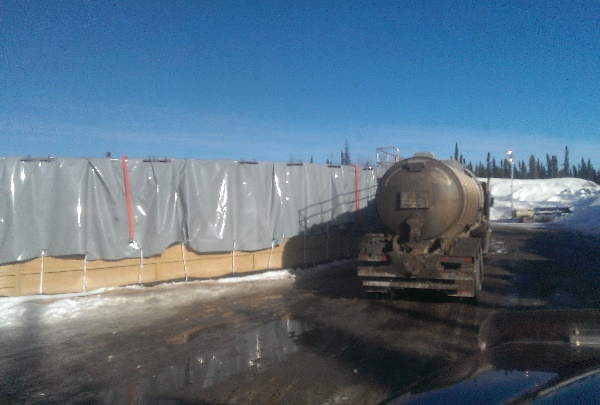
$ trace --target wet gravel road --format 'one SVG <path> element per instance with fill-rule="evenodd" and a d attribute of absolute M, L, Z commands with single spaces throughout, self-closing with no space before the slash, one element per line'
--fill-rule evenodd
<path fill-rule="evenodd" d="M 93 315 L 59 323 L 23 323 L 18 327 L 2 331 L 0 338 L 0 403 L 215 404 L 260 404 L 271 403 L 316 404 L 379 403 L 396 396 L 427 375 L 476 352 L 479 327 L 486 317 L 497 310 L 599 308 L 600 242 L 574 233 L 544 230 L 527 226 L 495 225 L 492 248 L 485 261 L 484 290 L 478 305 L 434 294 L 406 293 L 395 299 L 370 300 L 363 297 L 353 264 L 348 262 L 325 271 L 306 272 L 296 278 L 244 284 L 244 288 L 219 285 L 220 293 L 213 296 L 200 293 L 215 286 L 210 283 L 187 283 L 164 288 L 122 289 L 102 293 L 103 298 L 130 303 L 138 298 L 146 303 L 138 312 L 115 306 L 113 316 L 98 318 Z M 160 305 L 168 294 L 185 294 L 199 297 L 175 308 Z M 38 305 L 50 305 L 46 299 Z M 90 300 L 89 295 L 76 300 Z"/>

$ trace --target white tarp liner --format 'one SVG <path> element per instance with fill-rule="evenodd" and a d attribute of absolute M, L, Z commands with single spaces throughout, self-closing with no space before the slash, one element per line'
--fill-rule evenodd
<path fill-rule="evenodd" d="M 333 167 L 313 164 L 289 165 L 282 163 L 221 161 L 128 159 L 127 164 L 135 240 L 130 244 L 128 212 L 122 159 L 72 158 L 24 159 L 17 157 L 0 158 L 0 185 L 3 190 L 0 197 L 0 263 L 23 261 L 42 256 L 87 255 L 88 260 L 115 260 L 160 254 L 174 243 L 185 243 L 198 252 L 252 251 L 268 248 L 288 238 L 307 232 L 321 232 L 329 225 L 343 225 L 355 221 L 355 168 L 351 166 Z M 371 212 L 377 181 L 373 171 L 358 170 L 360 210 Z"/>

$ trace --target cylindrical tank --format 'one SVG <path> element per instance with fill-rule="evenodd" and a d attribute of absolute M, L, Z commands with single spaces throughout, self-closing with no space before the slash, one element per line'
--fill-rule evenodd
<path fill-rule="evenodd" d="M 394 233 L 418 240 L 431 240 L 439 238 L 452 237 L 474 225 L 480 218 L 480 214 L 483 208 L 484 198 L 482 187 L 473 174 L 467 171 L 455 160 L 442 161 L 427 157 L 412 157 L 399 162 L 389 169 L 381 179 L 376 192 L 376 202 L 379 215 L 385 225 Z"/>

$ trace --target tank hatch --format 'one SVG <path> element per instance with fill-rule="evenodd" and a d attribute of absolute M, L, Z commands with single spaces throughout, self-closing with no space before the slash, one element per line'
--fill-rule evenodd
<path fill-rule="evenodd" d="M 419 172 L 425 169 L 426 165 L 426 161 L 416 161 L 412 160 L 414 161 L 409 161 L 408 165 L 407 165 L 409 172 Z"/>

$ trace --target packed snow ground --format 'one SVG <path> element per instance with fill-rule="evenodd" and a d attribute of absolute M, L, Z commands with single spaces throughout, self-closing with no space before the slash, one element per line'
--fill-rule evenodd
<path fill-rule="evenodd" d="M 339 262 L 303 270 L 291 269 L 267 272 L 259 274 L 239 277 L 230 277 L 217 280 L 195 281 L 188 283 L 166 283 L 155 287 L 134 286 L 99 290 L 88 293 L 39 296 L 0 298 L 0 333 L 5 333 L 25 328 L 29 325 L 60 324 L 66 327 L 71 322 L 92 317 L 95 324 L 104 321 L 109 322 L 116 333 L 124 326 L 119 320 L 160 307 L 175 311 L 178 307 L 245 289 L 252 283 L 269 281 L 274 282 L 293 282 L 296 278 L 313 274 L 337 266 Z M 572 208 L 573 212 L 556 222 L 545 224 L 523 224 L 523 226 L 549 226 L 578 231 L 600 237 L 600 187 L 596 184 L 585 180 L 570 178 L 539 180 L 513 180 L 513 208 L 528 208 L 566 206 Z M 511 221 L 511 179 L 491 179 L 491 188 L 494 199 L 494 206 L 491 211 L 491 220 L 496 221 Z M 145 290 L 143 294 L 136 293 L 141 289 Z"/>

